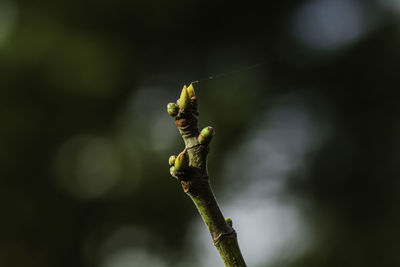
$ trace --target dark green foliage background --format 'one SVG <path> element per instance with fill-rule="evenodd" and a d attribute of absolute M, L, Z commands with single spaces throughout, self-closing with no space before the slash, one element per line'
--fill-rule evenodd
<path fill-rule="evenodd" d="M 135 245 L 151 251 L 173 266 L 183 258 L 197 253 L 184 243 L 191 221 L 199 219 L 192 204 L 168 174 L 167 157 L 183 147 L 178 135 L 166 150 L 154 151 L 148 138 L 155 114 L 163 114 L 173 128 L 173 122 L 165 112 L 166 103 L 158 103 L 159 95 L 151 95 L 143 100 L 141 110 L 133 110 L 130 119 L 123 118 L 132 98 L 139 88 L 157 86 L 163 88 L 172 101 L 176 99 L 183 83 L 262 62 L 263 66 L 199 84 L 201 123 L 214 126 L 217 133 L 211 156 L 210 168 L 217 197 L 224 194 L 224 185 L 218 178 L 227 155 L 243 142 L 243 137 L 265 118 L 259 115 L 279 96 L 305 90 L 313 101 L 302 103 L 322 121 L 329 117 L 333 126 L 328 138 L 318 149 L 307 157 L 306 172 L 292 174 L 286 186 L 286 194 L 308 203 L 307 207 L 299 207 L 310 220 L 320 240 L 317 245 L 295 260 L 277 264 L 281 266 L 398 266 L 400 262 L 399 200 L 400 142 L 400 74 L 400 25 L 395 15 L 379 11 L 375 1 L 363 1 L 361 5 L 380 17 L 380 25 L 351 45 L 332 53 L 314 52 L 294 39 L 289 26 L 293 14 L 304 1 L 273 1 L 262 7 L 253 2 L 193 1 L 66 1 L 37 1 L 20 0 L 12 2 L 17 10 L 15 26 L 0 50 L 0 267 L 100 266 L 100 245 L 109 232 L 121 225 L 134 225 L 150 233 L 153 238 L 143 241 L 139 235 Z M 96 198 L 75 197 L 58 185 L 54 164 L 61 145 L 74 136 L 90 135 L 116 139 L 120 123 L 130 124 L 130 143 L 138 156 L 136 165 L 131 165 L 129 154 L 121 151 L 118 157 L 123 162 L 122 173 L 125 183 L 117 184 L 103 196 Z M 246 177 L 232 177 L 245 185 Z M 317 99 L 323 98 L 329 109 Z M 128 179 L 139 180 L 131 184 Z"/>

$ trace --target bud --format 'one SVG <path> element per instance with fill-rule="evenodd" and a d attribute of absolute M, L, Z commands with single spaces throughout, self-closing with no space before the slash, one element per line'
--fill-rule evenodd
<path fill-rule="evenodd" d="M 193 83 L 192 83 L 187 87 L 187 91 L 190 98 L 194 98 L 195 97 L 195 93 Z"/>
<path fill-rule="evenodd" d="M 214 135 L 215 134 L 214 129 L 210 126 L 203 128 L 198 138 L 199 143 L 202 144 L 209 143 Z"/>
<path fill-rule="evenodd" d="M 179 107 L 181 110 L 185 110 L 189 109 L 191 104 L 190 103 L 190 99 L 188 94 L 186 85 L 183 86 L 185 87 L 183 87 L 179 101 Z"/>
<path fill-rule="evenodd" d="M 179 154 L 176 159 L 174 163 L 174 164 L 176 171 L 181 171 L 189 167 L 189 158 L 188 154 L 186 150 L 185 150 Z"/>
<path fill-rule="evenodd" d="M 174 166 L 171 166 L 170 168 L 170 172 L 171 176 L 176 177 L 176 170 Z"/>
<path fill-rule="evenodd" d="M 225 220 L 228 225 L 232 227 L 233 223 L 231 219 L 232 218 L 227 217 Z"/>
<path fill-rule="evenodd" d="M 167 111 L 170 116 L 174 117 L 178 114 L 179 110 L 179 108 L 177 104 L 173 103 L 169 103 L 167 106 Z"/>
<path fill-rule="evenodd" d="M 176 156 L 175 155 L 171 155 L 169 158 L 169 165 L 172 166 L 174 165 L 176 158 Z"/>

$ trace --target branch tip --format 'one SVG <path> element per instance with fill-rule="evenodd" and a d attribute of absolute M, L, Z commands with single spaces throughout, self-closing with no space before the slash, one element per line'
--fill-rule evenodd
<path fill-rule="evenodd" d="M 215 245 L 226 267 L 246 267 L 246 265 L 240 251 L 235 231 L 232 227 L 232 220 L 223 216 L 216 201 L 209 182 L 207 168 L 207 157 L 209 150 L 209 144 L 215 133 L 214 129 L 209 126 L 202 129 L 200 134 L 198 128 L 198 119 L 197 102 L 193 82 L 188 87 L 184 84 L 180 97 L 177 102 L 168 104 L 167 109 L 168 113 L 175 118 L 175 123 L 185 143 L 185 149 L 177 156 L 173 155 L 169 157 L 170 172 L 171 176 L 180 181 L 184 192 L 191 198 L 209 230 Z"/>

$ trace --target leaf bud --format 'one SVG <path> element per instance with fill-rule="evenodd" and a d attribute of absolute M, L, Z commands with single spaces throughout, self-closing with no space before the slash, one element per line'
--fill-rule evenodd
<path fill-rule="evenodd" d="M 170 116 L 174 117 L 178 114 L 179 110 L 179 108 L 177 104 L 173 103 L 169 103 L 167 106 L 167 111 Z"/>
<path fill-rule="evenodd" d="M 174 164 L 176 171 L 181 171 L 189 167 L 189 158 L 188 154 L 186 150 L 185 150 L 179 154 L 176 159 L 174 163 Z"/>
<path fill-rule="evenodd" d="M 169 158 L 169 165 L 172 166 L 174 165 L 176 158 L 176 156 L 175 155 L 171 155 Z"/>
<path fill-rule="evenodd" d="M 191 99 L 195 97 L 195 93 L 193 83 L 191 83 L 187 88 L 187 90 L 188 94 Z"/>
<path fill-rule="evenodd" d="M 198 138 L 199 143 L 202 144 L 209 143 L 214 135 L 215 135 L 214 129 L 210 126 L 203 128 Z"/>
<path fill-rule="evenodd" d="M 170 172 L 171 176 L 176 177 L 176 174 L 177 172 L 174 166 L 171 166 L 170 168 Z"/>
<path fill-rule="evenodd" d="M 182 110 L 187 110 L 189 109 L 191 104 L 186 85 L 184 85 L 184 86 L 181 93 L 179 101 L 179 108 Z"/>

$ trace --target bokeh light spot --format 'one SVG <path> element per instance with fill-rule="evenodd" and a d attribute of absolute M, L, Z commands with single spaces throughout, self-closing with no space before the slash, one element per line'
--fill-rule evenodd
<path fill-rule="evenodd" d="M 67 192 L 72 195 L 81 198 L 93 198 L 100 197 L 107 193 L 113 186 L 117 184 L 120 178 L 121 170 L 121 163 L 117 149 L 111 141 L 101 137 L 90 136 L 86 135 L 80 135 L 69 140 L 61 146 L 56 159 L 55 167 L 59 185 Z"/>
<path fill-rule="evenodd" d="M 389 10 L 393 10 L 397 12 L 400 12 L 400 0 L 378 0 L 378 2 L 382 7 L 387 9 Z"/>
<path fill-rule="evenodd" d="M 148 245 L 154 240 L 151 236 L 151 234 L 144 229 L 129 225 L 125 225 L 116 228 L 108 235 L 102 243 L 98 252 L 99 259 L 101 267 L 129 267 L 133 266 L 138 267 L 148 267 L 146 266 L 162 267 L 166 266 L 162 258 L 143 248 Z"/>
<path fill-rule="evenodd" d="M 6 41 L 7 38 L 12 31 L 17 19 L 17 10 L 16 6 L 14 2 L 10 0 L 4 0 L 0 1 L 0 44 L 1 44 Z"/>
<path fill-rule="evenodd" d="M 353 42 L 359 38 L 366 31 L 366 23 L 365 12 L 362 5 L 354 0 L 313 0 L 305 3 L 297 12 L 294 22 L 294 33 L 297 38 L 306 45 L 313 49 L 320 50 L 335 50 Z"/>
<path fill-rule="evenodd" d="M 105 259 L 101 266 L 102 267 L 146 267 L 150 266 L 155 267 L 161 267 L 168 266 L 158 256 L 150 253 L 148 251 L 136 248 L 123 248 L 110 255 L 109 257 Z"/>

